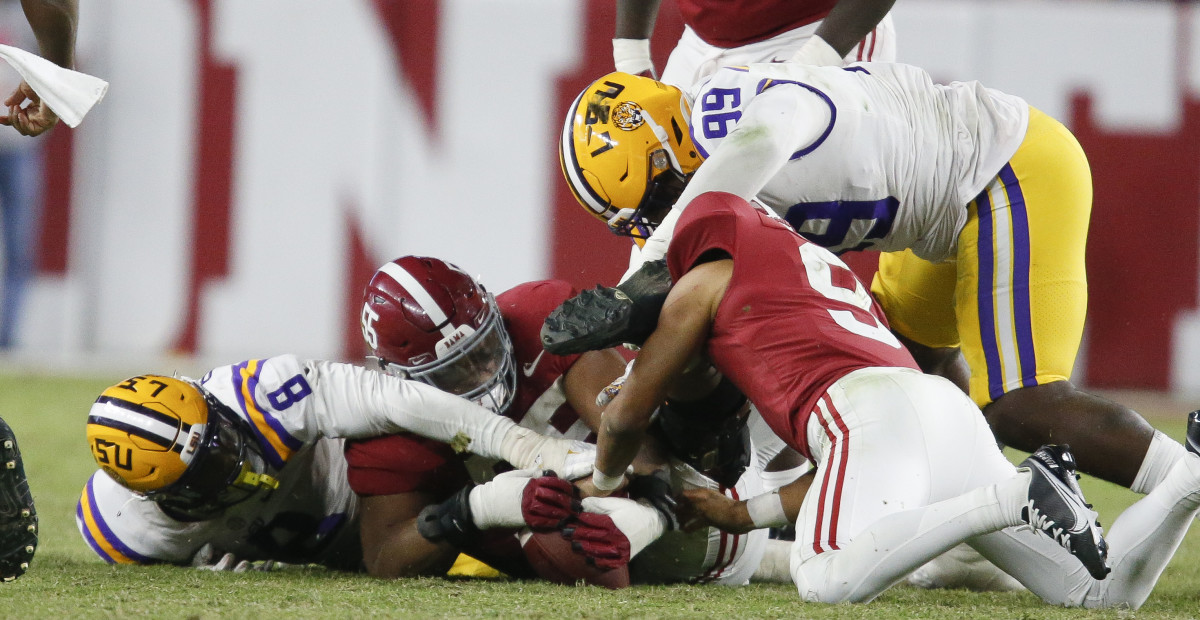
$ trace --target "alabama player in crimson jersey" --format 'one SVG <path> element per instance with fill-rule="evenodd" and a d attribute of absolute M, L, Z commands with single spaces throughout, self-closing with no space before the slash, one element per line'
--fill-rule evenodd
<path fill-rule="evenodd" d="M 364 335 L 382 371 L 424 381 L 482 403 L 526 428 L 548 436 L 582 440 L 591 438 L 601 412 L 596 396 L 625 370 L 625 358 L 614 349 L 562 356 L 543 351 L 538 334 L 546 315 L 576 291 L 563 281 L 543 281 L 521 284 L 494 299 L 465 273 L 438 259 L 408 256 L 382 266 L 366 288 L 362 316 Z M 487 537 L 471 530 L 433 541 L 421 531 L 419 515 L 451 508 L 461 489 L 489 479 L 498 472 L 497 461 L 457 454 L 452 445 L 405 434 L 348 443 L 349 482 L 361 498 L 364 561 L 371 574 L 388 577 L 443 574 L 460 550 L 516 576 L 529 573 L 512 531 Z M 606 542 L 625 544 L 626 561 L 646 547 L 645 559 L 633 565 L 634 578 L 640 581 L 700 580 L 741 585 L 749 580 L 765 550 L 767 533 L 730 534 L 708 529 L 690 532 L 669 531 L 670 515 L 640 503 L 622 499 L 601 507 L 600 521 L 638 524 L 624 529 L 613 526 L 606 531 Z M 672 462 L 666 473 L 677 488 L 713 487 L 737 499 L 762 492 L 758 465 L 746 461 L 721 486 L 681 462 Z M 474 519 L 489 512 L 488 498 L 470 495 L 467 500 Z M 639 470 L 657 467 L 658 462 L 646 462 Z"/>
<path fill-rule="evenodd" d="M 895 0 L 676 0 L 686 28 L 662 72 L 661 81 L 687 90 L 721 67 L 754 63 L 790 61 L 806 64 L 841 66 L 844 62 L 867 61 L 890 62 L 896 59 L 895 29 L 889 12 Z M 655 76 L 649 41 L 657 16 L 660 0 L 618 0 L 613 48 L 615 69 L 627 73 Z"/>
<path fill-rule="evenodd" d="M 704 355 L 757 405 L 770 426 L 792 447 L 816 463 L 816 477 L 802 499 L 789 487 L 738 506 L 737 519 L 723 520 L 720 511 L 710 511 L 711 521 L 736 530 L 797 520 L 791 567 L 801 597 L 817 602 L 869 601 L 922 563 L 964 540 L 1049 603 L 1095 607 L 1142 604 L 1200 507 L 1200 456 L 1190 452 L 1173 467 L 1160 486 L 1118 518 L 1106 543 L 1075 482 L 1073 460 L 1065 446 L 1043 446 L 1016 469 L 1000 454 L 977 407 L 947 380 L 923 374 L 888 330 L 879 308 L 842 261 L 735 195 L 712 192 L 700 195 L 683 214 L 666 259 L 675 284 L 624 388 L 603 413 L 594 475 L 583 489 L 603 493 L 618 486 L 654 410 L 673 379 L 699 355 Z"/>

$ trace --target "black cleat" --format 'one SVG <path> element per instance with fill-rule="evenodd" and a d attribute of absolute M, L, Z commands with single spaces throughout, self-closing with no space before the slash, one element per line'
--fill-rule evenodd
<path fill-rule="evenodd" d="M 14 433 L 4 421 L 0 418 L 0 582 L 12 581 L 26 572 L 37 545 L 38 522 L 31 494 Z"/>
<path fill-rule="evenodd" d="M 541 331 L 541 338 L 544 349 L 554 354 L 565 355 L 608 348 L 625 343 L 640 345 L 653 333 L 671 284 L 665 261 L 653 261 L 645 264 L 628 280 L 615 288 L 601 287 L 585 291 L 563 303 L 547 317 Z"/>
<path fill-rule="evenodd" d="M 1095 511 L 1085 501 L 1077 482 L 1074 459 L 1067 445 L 1047 445 L 1040 448 L 1021 463 L 1021 468 L 1029 470 L 1032 474 L 1027 503 L 1022 509 L 1021 518 L 1036 530 L 1046 534 L 1078 558 L 1092 576 L 1101 581 L 1111 571 L 1107 564 L 1107 545 Z"/>
<path fill-rule="evenodd" d="M 1186 438 L 1185 446 L 1189 452 L 1200 456 L 1200 410 L 1191 412 L 1188 416 Z"/>

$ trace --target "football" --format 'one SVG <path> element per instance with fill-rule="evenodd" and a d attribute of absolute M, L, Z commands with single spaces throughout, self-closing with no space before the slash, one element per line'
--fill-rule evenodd
<path fill-rule="evenodd" d="M 567 585 L 574 585 L 581 580 L 590 585 L 596 585 L 611 589 L 620 589 L 630 586 L 628 566 L 606 570 L 595 567 L 587 562 L 585 556 L 572 550 L 571 543 L 558 532 L 532 533 L 526 531 L 520 536 L 526 558 L 539 577 L 552 582 Z"/>

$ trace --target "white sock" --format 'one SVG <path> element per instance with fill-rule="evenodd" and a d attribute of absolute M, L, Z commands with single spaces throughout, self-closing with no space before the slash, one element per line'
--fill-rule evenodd
<path fill-rule="evenodd" d="M 1111 549 L 1109 562 L 1112 572 L 1105 580 L 1096 582 L 1090 587 L 1084 605 L 1088 607 L 1108 607 L 1121 604 L 1136 609 L 1145 601 L 1184 537 L 1200 506 L 1200 456 L 1186 454 L 1168 472 L 1153 491 L 1124 511 L 1113 524 L 1106 537 Z"/>
<path fill-rule="evenodd" d="M 1006 520 L 1002 523 L 1002 527 L 1022 525 L 1021 513 L 1028 501 L 1029 486 L 1033 477 L 1030 471 L 1021 471 L 1009 478 L 995 484 L 996 495 L 1000 508 L 1000 512 Z"/>
<path fill-rule="evenodd" d="M 1159 431 L 1155 431 L 1146 455 L 1130 488 L 1136 493 L 1147 494 L 1154 490 L 1162 481 L 1175 463 L 1187 454 L 1186 447 Z"/>

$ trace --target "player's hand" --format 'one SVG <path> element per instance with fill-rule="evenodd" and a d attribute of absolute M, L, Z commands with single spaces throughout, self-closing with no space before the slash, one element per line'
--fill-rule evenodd
<path fill-rule="evenodd" d="M 708 488 L 685 489 L 678 501 L 676 511 L 684 531 L 688 532 L 707 527 L 713 527 L 734 534 L 742 534 L 755 528 L 745 507 L 745 503 L 728 498 L 723 494 Z"/>
<path fill-rule="evenodd" d="M 4 101 L 4 105 L 8 107 L 8 114 L 0 117 L 0 125 L 6 125 L 11 126 L 21 134 L 27 136 L 37 136 L 53 127 L 59 121 L 58 117 L 26 81 L 22 81 L 15 91 Z"/>
<path fill-rule="evenodd" d="M 240 560 L 232 553 L 219 553 L 211 543 L 205 543 L 192 558 L 192 566 L 197 569 L 218 572 L 230 572 L 239 573 L 251 571 L 259 571 L 266 572 L 287 567 L 284 563 L 271 560 L 258 561 Z"/>
<path fill-rule="evenodd" d="M 491 481 L 472 489 L 469 498 L 472 520 L 479 529 L 529 527 L 536 531 L 557 530 L 581 509 L 578 492 L 569 481 L 556 477 L 553 472 L 543 472 L 531 469 L 510 471 L 497 476 Z"/>
<path fill-rule="evenodd" d="M 536 459 L 537 466 L 544 470 L 556 472 L 559 477 L 568 480 L 575 480 L 589 475 L 593 471 L 596 452 L 595 445 L 576 440 L 556 439 L 550 439 L 543 446 Z"/>
<path fill-rule="evenodd" d="M 618 71 L 658 80 L 657 75 L 650 54 L 650 41 L 646 39 L 613 39 L 613 46 L 614 68 Z"/>
<path fill-rule="evenodd" d="M 624 566 L 643 549 L 661 536 L 666 529 L 665 521 L 658 510 L 631 499 L 610 498 L 587 498 L 582 501 L 585 512 L 580 513 L 563 531 L 563 536 L 572 542 L 572 549 L 586 556 L 589 562 L 600 568 L 612 569 Z"/>

